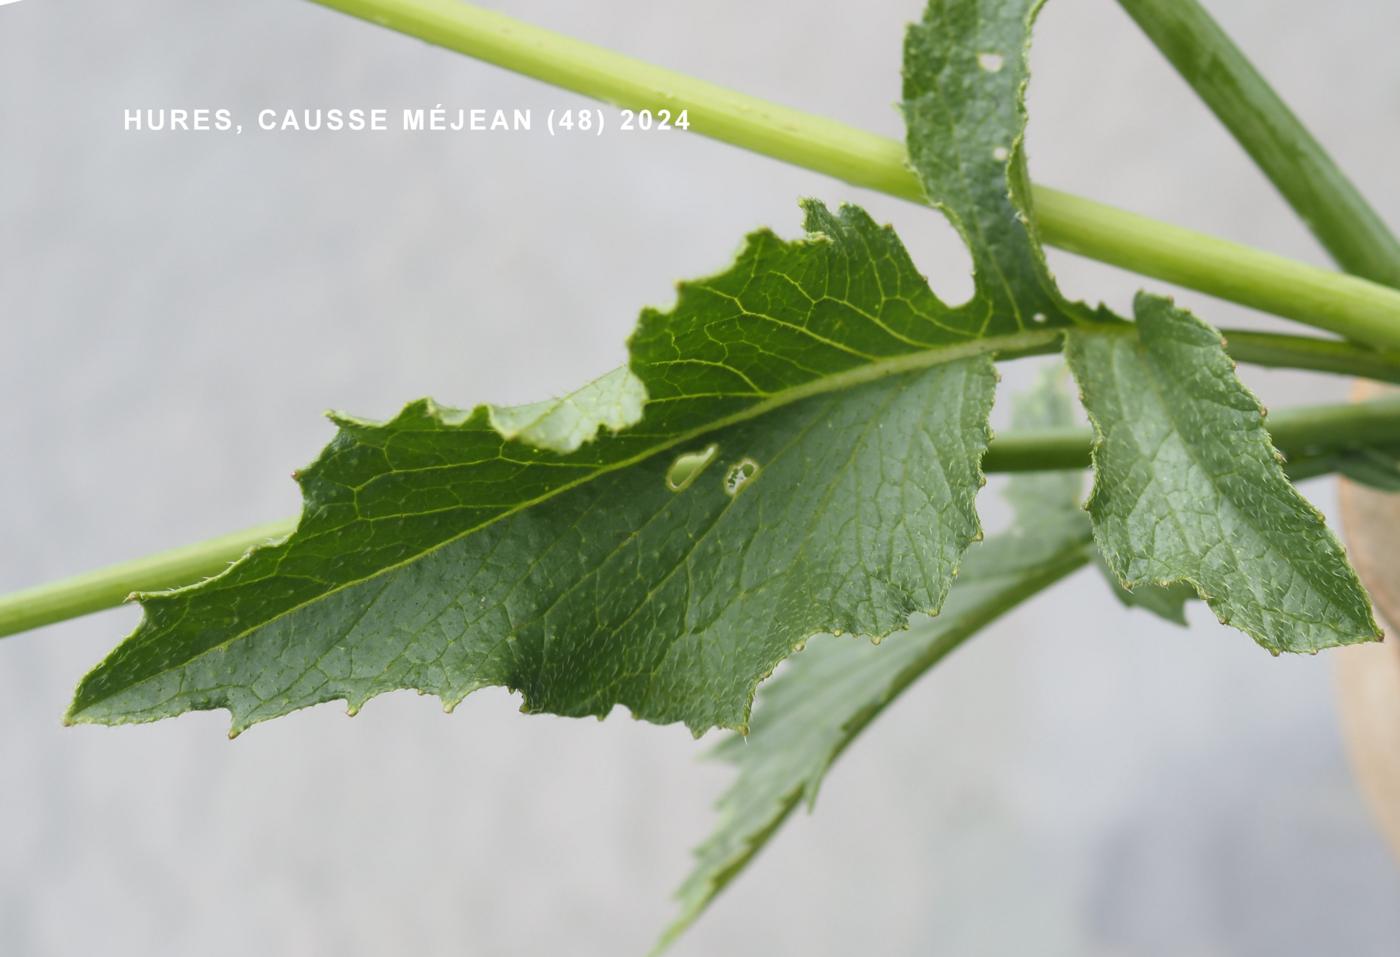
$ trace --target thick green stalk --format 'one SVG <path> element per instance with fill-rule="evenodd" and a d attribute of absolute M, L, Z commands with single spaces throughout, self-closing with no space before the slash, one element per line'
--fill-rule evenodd
<path fill-rule="evenodd" d="M 266 525 L 18 592 L 0 599 L 0 638 L 119 605 L 135 592 L 156 591 L 190 585 L 218 573 L 252 547 L 291 533 L 296 522 L 290 520 Z M 1386 398 L 1367 402 L 1281 410 L 1267 422 L 1277 447 L 1287 455 L 1310 456 L 1323 463 L 1322 454 L 1373 444 L 1394 444 L 1400 433 L 1400 398 Z M 1090 434 L 1083 429 L 1060 429 L 1029 433 L 1011 431 L 995 438 L 982 463 L 987 472 L 1006 472 L 1086 468 L 1090 459 Z"/>
<path fill-rule="evenodd" d="M 920 183 L 909 168 L 904 144 L 830 120 L 758 99 L 455 0 L 313 0 L 318 3 L 426 41 L 597 99 L 633 109 L 688 111 L 692 131 L 907 200 L 925 203 Z M 1038 226 L 1046 243 L 1377 345 L 1400 348 L 1400 291 L 1311 267 L 1241 245 L 1118 210 L 1051 189 L 1034 188 Z"/>
<path fill-rule="evenodd" d="M 1328 154 L 1197 0 L 1118 0 L 1122 6 L 1243 147 L 1341 267 L 1347 271 L 1388 286 L 1400 287 L 1400 242 Z"/>

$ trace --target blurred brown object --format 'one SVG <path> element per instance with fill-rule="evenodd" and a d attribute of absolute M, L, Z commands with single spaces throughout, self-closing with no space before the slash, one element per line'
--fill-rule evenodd
<path fill-rule="evenodd" d="M 1400 634 L 1395 634 L 1400 627 L 1400 494 L 1385 493 L 1341 478 L 1340 495 L 1342 522 L 1349 555 L 1373 601 L 1387 637 L 1383 643 L 1346 647 L 1336 654 L 1337 684 L 1342 725 L 1355 775 L 1394 852 L 1400 856 Z M 1355 400 L 1371 398 L 1391 388 L 1368 382 L 1359 382 L 1352 392 Z"/>

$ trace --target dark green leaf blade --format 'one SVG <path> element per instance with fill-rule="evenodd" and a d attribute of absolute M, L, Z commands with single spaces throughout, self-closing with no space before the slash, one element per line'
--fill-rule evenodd
<path fill-rule="evenodd" d="M 1070 334 L 1066 351 L 1095 430 L 1095 486 L 1088 505 L 1105 560 L 1125 585 L 1189 583 L 1224 621 L 1244 631 L 1271 652 L 1306 652 L 1380 638 L 1367 596 L 1321 516 L 1289 483 L 1267 433 L 1259 403 L 1238 380 L 1218 332 L 1163 298 L 1140 293 L 1136 302 L 1136 324 L 1119 334 Z"/>
<path fill-rule="evenodd" d="M 743 727 L 753 686 L 808 633 L 838 629 L 879 636 L 903 625 L 910 612 L 938 610 L 966 543 L 980 535 L 973 507 L 994 380 L 991 354 L 1049 341 L 1045 330 L 984 335 L 980 301 L 951 309 L 933 295 L 892 233 L 852 207 L 835 214 L 810 203 L 805 241 L 787 242 L 766 231 L 753 234 L 730 271 L 683 286 L 673 311 L 644 313 L 631 345 L 631 365 L 563 400 L 515 409 L 447 410 L 423 400 L 383 425 L 341 417 L 335 441 L 299 478 L 306 503 L 300 525 L 289 541 L 255 550 L 226 573 L 201 585 L 143 599 L 146 616 L 136 633 L 82 681 L 69 720 L 108 723 L 151 720 L 192 709 L 229 708 L 235 730 L 300 707 L 344 697 L 353 711 L 374 694 L 406 686 L 440 695 L 449 706 L 476 688 L 496 683 L 524 692 L 526 708 L 569 714 L 605 714 L 617 703 L 654 722 L 685 721 L 696 733 L 712 725 Z M 718 444 L 715 462 L 678 493 L 667 484 L 671 458 Z M 730 469 L 755 473 L 740 495 L 724 493 Z"/>
<path fill-rule="evenodd" d="M 1053 280 L 1031 226 L 1033 213 L 1025 171 L 1024 132 L 1027 118 L 1023 94 L 1029 78 L 1028 53 L 1032 24 L 1044 0 L 936 0 L 927 5 L 922 21 L 910 26 L 905 39 L 903 101 L 910 159 L 932 204 L 941 209 L 964 237 L 972 254 L 978 298 L 988 303 L 987 327 L 992 330 L 1022 328 L 1039 324 L 1067 324 L 1092 318 L 1082 305 L 1065 301 Z"/>
<path fill-rule="evenodd" d="M 685 720 L 697 732 L 714 724 L 743 727 L 753 684 L 813 631 L 838 629 L 880 636 L 902 626 L 911 612 L 938 607 L 965 546 L 979 534 L 969 492 L 980 482 L 976 466 L 994 386 L 994 372 L 985 361 L 966 360 L 872 383 L 844 395 L 816 397 L 710 435 L 719 455 L 683 492 L 670 491 L 665 456 L 611 473 L 444 545 L 399 572 L 344 587 L 321 604 L 286 613 L 227 646 L 149 679 L 135 690 L 89 704 L 90 716 L 140 719 L 172 709 L 229 706 L 237 729 L 317 700 L 345 698 L 353 710 L 382 689 L 412 687 L 439 695 L 450 704 L 486 683 L 521 690 L 528 709 L 568 715 L 604 715 L 619 701 L 651 721 Z M 728 471 L 749 460 L 757 469 L 734 495 Z M 392 429 L 372 433 L 390 445 L 397 439 Z"/>

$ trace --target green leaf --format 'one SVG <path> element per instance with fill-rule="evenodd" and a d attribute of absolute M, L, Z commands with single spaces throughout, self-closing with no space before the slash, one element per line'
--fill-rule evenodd
<path fill-rule="evenodd" d="M 927 190 L 973 243 L 976 295 L 957 308 L 937 300 L 895 236 L 855 209 L 807 208 L 808 241 L 788 243 L 765 231 L 754 234 L 727 273 L 681 286 L 674 311 L 645 311 L 631 341 L 630 366 L 562 400 L 511 409 L 448 410 L 420 401 L 384 425 L 339 416 L 340 434 L 300 479 L 305 501 L 302 523 L 287 542 L 255 551 L 220 577 L 193 588 L 144 598 L 144 623 L 79 686 L 69 720 L 109 723 L 150 720 L 192 709 L 227 707 L 235 730 L 310 704 L 343 697 L 352 712 L 377 692 L 408 687 L 440 695 L 449 707 L 474 688 L 499 684 L 522 692 L 526 709 L 601 716 L 620 703 L 649 721 L 744 727 L 756 683 L 812 632 L 836 630 L 879 636 L 904 626 L 910 613 L 938 611 L 967 542 L 981 535 L 973 508 L 994 377 L 991 357 L 1051 345 L 1070 318 L 1004 191 L 1010 150 L 1017 153 L 1025 117 L 1016 100 L 1016 66 L 964 105 L 975 112 L 1010 91 L 994 117 L 976 117 L 977 134 L 921 150 L 922 160 L 978 175 L 945 175 Z M 914 95 L 910 111 L 935 110 Z"/>
<path fill-rule="evenodd" d="M 1091 320 L 1084 306 L 1066 301 L 1056 286 L 1031 228 L 1032 214 L 1024 151 L 1025 108 L 1024 92 L 1028 79 L 1028 49 L 1032 24 L 1043 0 L 934 0 L 927 5 L 923 20 L 907 29 L 904 51 L 903 108 L 907 125 L 906 141 L 910 158 L 932 204 L 941 209 L 966 240 L 972 253 L 977 294 L 993 307 L 987 323 L 990 329 Z"/>
<path fill-rule="evenodd" d="M 1007 495 L 1017 515 L 1013 528 L 973 548 L 939 618 L 918 622 L 909 632 L 891 636 L 879 645 L 826 635 L 817 637 L 761 690 L 750 736 L 727 738 L 712 755 L 736 766 L 739 775 L 718 803 L 719 827 L 696 851 L 697 865 L 677 893 L 682 911 L 662 937 L 658 951 L 675 939 L 741 871 L 804 800 L 810 809 L 828 768 L 845 749 L 901 692 L 970 636 L 1006 612 L 1086 564 L 1092 551 L 1088 518 L 1076 502 L 1079 473 L 1045 472 L 1020 475 L 1008 482 Z M 1068 416 L 1068 400 L 1063 390 L 1063 367 L 1057 365 L 1014 404 L 1013 422 L 1018 429 L 1059 424 Z"/>
<path fill-rule="evenodd" d="M 967 544 L 981 535 L 973 508 L 995 379 L 993 352 L 1044 346 L 1056 333 L 1000 323 L 988 330 L 984 299 L 949 308 L 931 292 L 895 236 L 852 207 L 835 214 L 810 203 L 805 241 L 787 242 L 764 230 L 750 236 L 732 269 L 682 286 L 673 311 L 646 310 L 631 341 L 631 365 L 563 400 L 514 409 L 450 410 L 422 400 L 383 425 L 338 416 L 339 432 L 320 458 L 299 476 L 305 502 L 300 526 L 287 541 L 255 550 L 225 573 L 198 586 L 143 598 L 145 617 L 136 632 L 82 682 L 70 712 L 71 721 L 109 723 L 152 720 L 193 709 L 229 708 L 233 731 L 317 702 L 345 698 L 352 712 L 382 691 L 409 687 L 439 695 L 449 707 L 478 687 L 500 685 L 523 692 L 525 709 L 602 716 L 620 703 L 650 721 L 744 728 L 755 684 L 812 633 L 836 630 L 879 636 L 904 627 L 910 613 L 938 611 Z"/>
<path fill-rule="evenodd" d="M 1236 377 L 1218 332 L 1161 297 L 1140 294 L 1136 301 L 1136 323 L 1117 334 L 1071 332 L 1066 351 L 1095 430 L 1095 485 L 1088 504 L 1103 557 L 1125 585 L 1189 583 L 1223 621 L 1243 630 L 1270 651 L 1312 652 L 1328 647 L 1380 638 L 1368 599 L 1322 516 L 1290 484 L 1270 440 L 1259 404 Z"/>

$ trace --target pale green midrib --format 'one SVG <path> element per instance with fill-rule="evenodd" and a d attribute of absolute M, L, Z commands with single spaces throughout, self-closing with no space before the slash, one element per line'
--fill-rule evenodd
<path fill-rule="evenodd" d="M 192 587 L 224 570 L 220 567 L 244 554 L 248 549 L 295 531 L 296 519 L 266 525 L 32 587 L 0 597 L 0 638 L 117 606 L 131 591 L 177 591 Z M 1396 400 L 1381 399 L 1364 402 L 1285 409 L 1269 416 L 1266 423 L 1276 446 L 1296 462 L 1311 444 L 1332 452 L 1354 447 L 1384 445 L 1384 434 L 1395 434 L 1400 407 Z M 989 472 L 1018 472 L 1065 469 L 1076 470 L 1088 467 L 1091 432 L 1073 429 L 1053 429 L 1003 434 L 990 443 L 982 468 Z M 173 565 L 188 570 L 188 575 L 160 574 Z M 105 596 L 95 600 L 85 599 L 95 588 Z M 49 610 L 33 614 L 36 601 Z M 1079 450 L 1066 454 L 1066 443 L 1075 445 Z"/>
<path fill-rule="evenodd" d="M 252 625 L 183 660 L 146 675 L 131 683 L 84 702 L 80 711 L 75 700 L 64 721 L 71 723 L 79 721 L 82 713 L 115 696 L 184 667 L 209 654 L 226 649 L 250 634 L 341 592 L 399 570 L 488 527 L 610 473 L 634 466 L 694 439 L 757 418 L 795 402 L 825 394 L 847 390 L 891 376 L 915 372 L 960 360 L 1006 351 L 1032 350 L 1057 341 L 1064 332 L 1063 326 L 995 336 L 893 357 L 859 366 L 785 390 L 733 414 L 675 436 L 633 456 L 597 468 L 584 475 L 519 504 L 419 552 L 362 577 L 342 583 Z M 207 587 L 232 571 L 233 565 L 227 571 L 186 588 Z"/>
<path fill-rule="evenodd" d="M 566 89 L 633 109 L 689 109 L 693 132 L 926 206 L 928 201 L 901 142 L 721 87 L 457 0 L 313 0 L 319 4 Z M 1299 263 L 1240 244 L 1151 219 L 1033 184 L 1033 211 L 1041 241 L 1115 265 L 1374 344 L 1400 347 L 1400 290 Z"/>

